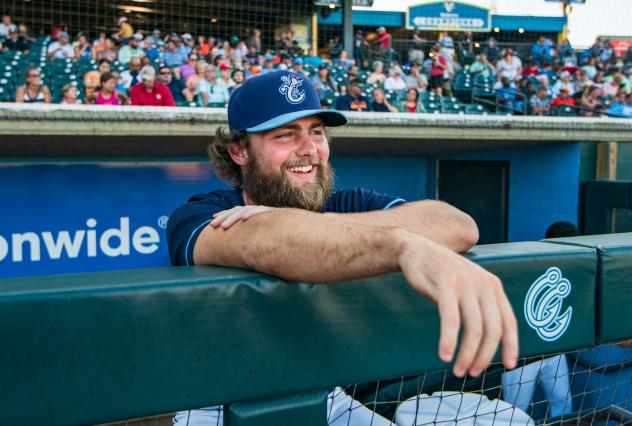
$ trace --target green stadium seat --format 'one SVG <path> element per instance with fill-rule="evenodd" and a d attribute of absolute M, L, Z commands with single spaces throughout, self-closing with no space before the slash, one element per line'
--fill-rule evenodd
<path fill-rule="evenodd" d="M 488 115 L 489 111 L 483 106 L 479 104 L 469 104 L 465 106 L 465 113 L 469 115 Z"/>

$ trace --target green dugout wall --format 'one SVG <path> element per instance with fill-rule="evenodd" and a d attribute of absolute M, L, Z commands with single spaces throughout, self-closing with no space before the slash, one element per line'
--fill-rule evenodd
<path fill-rule="evenodd" d="M 198 267 L 152 269 L 0 280 L 0 372 L 0 415 L 2 424 L 78 425 L 116 420 L 226 403 L 226 423 L 232 425 L 284 424 L 289 419 L 301 419 L 301 424 L 325 424 L 326 393 L 334 386 L 403 376 L 446 367 L 437 357 L 438 317 L 434 306 L 407 286 L 400 273 L 327 286 L 285 282 L 277 278 L 243 270 Z M 632 299 L 631 284 L 632 233 L 610 236 L 477 246 L 466 256 L 501 277 L 518 319 L 522 356 L 555 352 L 595 345 L 600 342 L 632 337 L 629 305 Z M 572 307 L 572 315 L 565 331 L 549 342 L 542 339 L 524 317 L 525 298 L 537 281 L 552 268 L 557 268 L 570 285 L 570 294 L 560 299 L 561 312 Z"/>

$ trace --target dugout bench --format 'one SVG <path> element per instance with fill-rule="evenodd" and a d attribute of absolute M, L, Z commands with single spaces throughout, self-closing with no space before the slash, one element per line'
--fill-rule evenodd
<path fill-rule="evenodd" d="M 447 367 L 437 357 L 439 324 L 436 308 L 407 285 L 399 273 L 328 286 L 289 283 L 271 276 L 248 271 L 223 268 L 197 267 L 136 270 L 0 280 L 0 390 L 0 424 L 79 425 L 118 420 L 226 403 L 225 425 L 326 424 L 326 396 L 333 386 L 404 376 Z M 606 341 L 632 337 L 631 291 L 632 233 L 556 240 L 477 246 L 467 256 L 501 278 L 518 319 L 522 356 L 588 347 Z M 554 266 L 573 287 L 563 301 L 563 310 L 572 307 L 572 317 L 566 330 L 554 340 L 544 341 L 526 320 L 524 302 L 535 282 Z"/>

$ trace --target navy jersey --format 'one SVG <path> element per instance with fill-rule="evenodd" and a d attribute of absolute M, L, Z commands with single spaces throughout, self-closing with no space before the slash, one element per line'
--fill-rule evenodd
<path fill-rule="evenodd" d="M 177 209 L 169 218 L 167 230 L 167 238 L 171 264 L 175 266 L 182 266 L 193 265 L 193 249 L 197 238 L 206 225 L 212 221 L 214 213 L 245 205 L 241 188 L 233 190 L 220 190 L 191 197 L 187 203 Z M 359 188 L 355 189 L 346 189 L 333 191 L 322 212 L 345 213 L 355 213 L 386 209 L 406 203 L 403 199 L 382 194 L 372 191 Z"/>

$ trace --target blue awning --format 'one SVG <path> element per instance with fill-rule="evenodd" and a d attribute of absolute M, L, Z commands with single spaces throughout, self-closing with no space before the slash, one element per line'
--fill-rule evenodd
<path fill-rule="evenodd" d="M 511 31 L 516 31 L 522 28 L 528 32 L 562 32 L 563 28 L 566 23 L 566 17 L 545 17 L 523 16 L 497 15 L 492 15 L 492 28 L 498 27 L 500 30 Z"/>
<path fill-rule="evenodd" d="M 405 26 L 405 13 L 403 12 L 379 11 L 355 10 L 352 12 L 353 18 L 353 25 L 360 26 L 370 26 L 401 27 Z M 321 24 L 342 25 L 342 14 L 341 10 L 337 10 L 328 17 L 326 18 L 322 18 L 319 13 L 318 19 L 318 23 Z"/>

